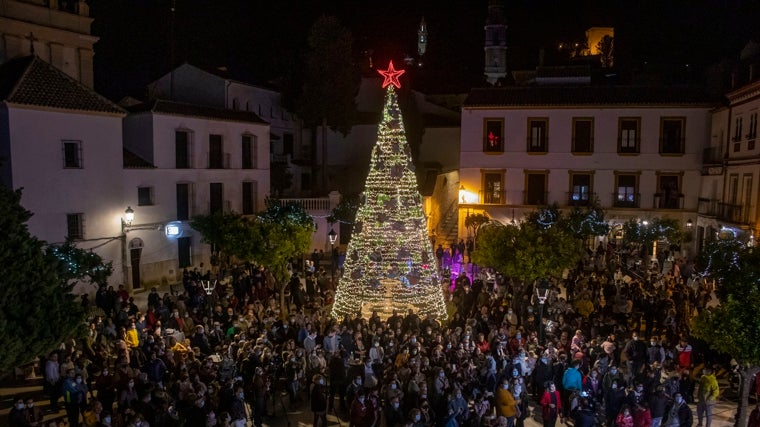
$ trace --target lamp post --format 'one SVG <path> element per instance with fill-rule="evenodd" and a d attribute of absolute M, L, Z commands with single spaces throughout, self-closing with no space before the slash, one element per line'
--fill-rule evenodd
<path fill-rule="evenodd" d="M 129 206 L 125 210 L 121 222 L 121 233 L 119 237 L 121 241 L 121 256 L 123 276 L 123 282 L 126 288 L 130 291 L 133 289 L 131 281 L 129 279 L 129 270 L 127 264 L 127 233 L 139 230 L 154 230 L 158 231 L 165 229 L 168 236 L 177 237 L 181 235 L 181 229 L 178 223 L 173 222 L 167 223 L 160 222 L 140 224 L 134 224 L 135 214 L 135 210 Z"/>
<path fill-rule="evenodd" d="M 334 246 L 337 238 L 337 233 L 332 228 L 328 234 L 329 241 L 331 245 L 331 278 L 334 286 L 335 263 L 335 250 Z"/>
<path fill-rule="evenodd" d="M 545 280 L 541 280 L 535 290 L 539 305 L 539 345 L 543 345 L 544 341 L 544 335 L 545 327 L 543 322 L 543 318 L 544 306 L 547 299 L 549 295 L 551 289 L 548 282 L 544 279 Z"/>

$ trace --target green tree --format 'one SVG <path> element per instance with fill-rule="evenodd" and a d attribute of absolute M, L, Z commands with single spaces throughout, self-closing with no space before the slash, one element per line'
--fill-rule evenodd
<path fill-rule="evenodd" d="M 465 226 L 468 230 L 468 233 L 472 235 L 474 240 L 477 240 L 478 233 L 481 226 L 489 222 L 492 219 L 485 213 L 477 213 L 469 215 L 465 218 Z"/>
<path fill-rule="evenodd" d="M 340 132 L 345 136 L 350 131 L 356 111 L 355 97 L 359 89 L 360 75 L 353 59 L 353 37 L 350 31 L 341 25 L 336 17 L 323 15 L 312 25 L 307 38 L 308 49 L 304 57 L 305 64 L 302 91 L 295 104 L 297 113 L 307 127 L 312 130 L 312 147 L 316 147 L 317 128 L 322 127 L 322 160 L 321 171 L 322 185 L 326 186 L 326 162 L 327 153 L 325 141 L 327 128 Z"/>
<path fill-rule="evenodd" d="M 270 166 L 271 184 L 272 194 L 276 197 L 282 197 L 285 191 L 291 187 L 293 182 L 293 176 L 289 169 L 289 167 L 286 162 L 272 162 Z"/>
<path fill-rule="evenodd" d="M 217 255 L 227 263 L 234 260 L 266 266 L 271 272 L 280 290 L 281 306 L 288 310 L 284 303 L 284 284 L 289 277 L 288 262 L 295 257 L 299 256 L 308 250 L 315 227 L 313 219 L 301 206 L 294 204 L 283 205 L 275 199 L 267 199 L 267 209 L 252 217 L 247 217 L 234 213 L 218 213 L 205 216 L 195 216 L 190 223 L 193 228 L 201 233 L 203 242 L 211 245 Z"/>
<path fill-rule="evenodd" d="M 708 244 L 699 260 L 701 266 L 708 277 L 716 280 L 716 293 L 719 299 L 719 306 L 702 311 L 692 322 L 692 331 L 693 335 L 706 341 L 713 349 L 733 356 L 739 364 L 742 381 L 741 393 L 736 420 L 736 426 L 747 426 L 748 408 L 748 400 L 754 376 L 760 372 L 760 332 L 760 252 L 744 235 L 736 239 L 715 241 Z"/>
<path fill-rule="evenodd" d="M 526 220 L 517 224 L 504 225 L 494 221 L 481 225 L 472 260 L 477 264 L 494 268 L 507 276 L 519 279 L 530 284 L 536 279 L 560 277 L 564 269 L 573 267 L 580 258 L 581 254 L 578 250 L 575 238 L 566 228 L 557 225 L 564 220 L 561 213 L 555 209 L 548 208 L 535 211 L 527 216 Z"/>
<path fill-rule="evenodd" d="M 0 265 L 4 265 L 2 281 L 0 285 L 0 334 L 3 338 L 3 356 L 0 360 L 0 373 L 5 373 L 15 367 L 31 361 L 35 356 L 46 354 L 58 346 L 62 340 L 82 337 L 85 331 L 85 313 L 71 292 L 74 283 L 71 279 L 81 274 L 81 270 L 70 266 L 54 255 L 54 250 L 45 248 L 46 244 L 29 233 L 26 223 L 33 214 L 20 206 L 21 190 L 15 191 L 0 184 L 0 233 L 3 237 L 0 241 Z M 81 257 L 81 253 L 72 250 L 76 257 Z M 101 276 L 93 273 L 100 280 Z"/>
<path fill-rule="evenodd" d="M 668 244 L 674 244 L 679 245 L 688 238 L 688 233 L 684 231 L 680 224 L 680 220 L 669 218 L 655 218 L 639 222 L 638 220 L 632 219 L 623 224 L 623 244 L 638 243 L 642 244 L 643 249 L 648 253 L 652 248 L 654 242 L 662 241 Z"/>

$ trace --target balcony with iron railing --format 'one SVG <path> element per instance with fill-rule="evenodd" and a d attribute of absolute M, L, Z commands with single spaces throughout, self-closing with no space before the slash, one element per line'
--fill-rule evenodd
<path fill-rule="evenodd" d="M 710 217 L 717 217 L 720 211 L 719 208 L 719 199 L 698 198 L 698 214 L 703 216 Z"/>
<path fill-rule="evenodd" d="M 596 193 L 582 192 L 567 192 L 567 206 L 587 206 L 591 205 L 596 198 Z"/>
<path fill-rule="evenodd" d="M 301 207 L 307 211 L 330 211 L 332 207 L 330 198 L 326 197 L 322 198 L 283 198 L 278 200 L 281 206 L 292 205 L 290 204 L 296 205 Z"/>
<path fill-rule="evenodd" d="M 548 204 L 549 197 L 549 193 L 547 192 L 527 191 L 523 191 L 523 204 L 526 205 L 543 206 Z"/>
<path fill-rule="evenodd" d="M 657 209 L 683 209 L 684 198 L 684 194 L 655 193 L 653 196 L 653 207 Z"/>
<path fill-rule="evenodd" d="M 718 205 L 719 209 L 718 216 L 719 219 L 739 224 L 746 224 L 748 221 L 748 209 L 741 205 L 737 204 L 720 202 Z"/>
<path fill-rule="evenodd" d="M 616 208 L 640 208 L 640 201 L 641 197 L 640 193 L 612 193 L 612 206 Z"/>
<path fill-rule="evenodd" d="M 479 199 L 482 204 L 493 205 L 507 205 L 506 191 L 479 191 Z"/>

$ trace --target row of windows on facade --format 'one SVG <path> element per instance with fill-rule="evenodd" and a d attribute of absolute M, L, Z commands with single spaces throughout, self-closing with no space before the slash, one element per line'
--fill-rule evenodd
<path fill-rule="evenodd" d="M 222 135 L 210 134 L 209 136 L 207 157 L 208 161 L 207 168 L 212 169 L 227 169 L 231 167 L 231 156 L 229 152 L 225 152 L 223 139 Z M 175 168 L 180 169 L 194 168 L 193 146 L 190 138 L 190 132 L 178 131 L 175 135 Z M 255 135 L 245 134 L 241 136 L 239 148 L 241 157 L 241 169 L 258 169 L 258 140 Z M 81 140 L 64 140 L 62 144 L 64 168 L 84 168 L 83 145 Z"/>
<path fill-rule="evenodd" d="M 685 143 L 685 117 L 660 118 L 660 145 L 659 150 L 661 154 L 683 154 Z M 640 152 L 641 126 L 641 117 L 632 117 L 630 118 L 619 118 L 618 126 L 617 149 L 620 154 L 636 154 Z M 572 118 L 572 129 L 571 152 L 581 154 L 593 153 L 594 131 L 594 118 Z M 527 153 L 548 153 L 548 140 L 549 118 L 529 118 L 527 125 Z M 483 147 L 484 152 L 500 153 L 504 151 L 505 120 L 501 118 L 488 118 L 484 120 Z"/>
<path fill-rule="evenodd" d="M 755 150 L 755 139 L 757 138 L 758 118 L 758 112 L 754 112 L 749 115 L 749 120 L 747 133 L 743 135 L 743 116 L 736 116 L 734 122 L 734 134 L 731 139 L 733 143 L 733 152 L 741 152 L 741 142 L 746 139 L 747 143 L 747 150 Z"/>
<path fill-rule="evenodd" d="M 479 195 L 479 203 L 503 205 L 546 205 L 550 204 L 548 188 L 548 171 L 525 171 L 525 190 L 516 194 L 508 194 L 504 189 L 504 171 L 482 173 L 483 190 Z M 658 185 L 658 192 L 653 194 L 652 206 L 661 209 L 683 209 L 683 195 L 681 191 L 682 174 L 678 173 L 669 174 L 661 173 L 657 175 Z M 615 191 L 611 196 L 610 207 L 637 208 L 641 206 L 641 195 L 639 191 L 639 173 L 615 173 Z M 593 172 L 570 172 L 569 190 L 564 204 L 568 206 L 587 206 L 596 200 L 597 196 L 593 191 Z M 600 196 L 600 201 L 604 202 Z"/>
<path fill-rule="evenodd" d="M 193 183 L 177 183 L 176 188 L 176 221 L 187 221 L 194 215 L 198 213 L 194 204 Z M 231 201 L 225 198 L 225 189 L 223 183 L 209 183 L 209 193 L 208 210 L 209 214 L 225 212 L 231 212 Z M 241 214 L 246 215 L 251 215 L 258 212 L 258 183 L 254 181 L 243 181 L 241 187 Z M 85 239 L 85 213 L 66 213 L 67 236 L 72 239 L 80 240 Z M 137 188 L 138 206 L 152 206 L 157 204 L 153 187 L 142 186 Z"/>
<path fill-rule="evenodd" d="M 259 104 L 258 107 L 258 116 L 262 118 L 276 118 L 288 121 L 292 120 L 293 116 L 284 109 L 271 106 L 267 107 L 263 105 Z M 241 105 L 240 101 L 235 97 L 232 101 L 232 110 L 241 110 Z M 250 101 L 246 101 L 244 111 L 252 112 L 251 103 Z"/>

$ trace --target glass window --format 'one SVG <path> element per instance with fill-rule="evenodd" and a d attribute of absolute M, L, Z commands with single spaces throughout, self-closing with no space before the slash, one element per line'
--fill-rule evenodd
<path fill-rule="evenodd" d="M 138 206 L 148 206 L 154 204 L 153 195 L 153 187 L 138 187 Z"/>
<path fill-rule="evenodd" d="M 661 121 L 661 137 L 660 154 L 683 154 L 684 150 L 684 125 L 685 119 L 681 118 L 663 118 Z"/>
<path fill-rule="evenodd" d="M 528 119 L 528 152 L 533 153 L 547 153 L 548 134 L 547 136 L 548 128 L 548 119 Z"/>
<path fill-rule="evenodd" d="M 546 173 L 527 173 L 526 180 L 525 205 L 547 205 L 547 177 Z"/>
<path fill-rule="evenodd" d="M 680 208 L 680 201 L 681 197 L 680 190 L 680 175 L 667 175 L 661 174 L 658 178 L 659 199 L 658 200 L 658 208 L 665 209 L 676 209 Z"/>
<path fill-rule="evenodd" d="M 618 145 L 618 153 L 639 153 L 640 133 L 640 118 L 619 118 Z"/>
<path fill-rule="evenodd" d="M 81 141 L 76 141 L 68 140 L 63 142 L 62 148 L 63 150 L 63 158 L 64 168 L 82 168 L 83 166 L 82 158 Z"/>
<path fill-rule="evenodd" d="M 175 131 L 175 167 L 178 169 L 185 169 L 191 167 L 191 162 L 189 137 L 189 133 L 185 131 Z"/>
<path fill-rule="evenodd" d="M 209 137 L 209 150 L 208 154 L 209 158 L 209 169 L 224 169 L 224 159 L 223 148 L 222 135 L 211 134 Z"/>
<path fill-rule="evenodd" d="M 504 133 L 504 123 L 503 119 L 484 119 L 484 129 L 483 152 L 496 152 L 500 153 L 504 151 L 503 135 Z"/>
<path fill-rule="evenodd" d="M 242 185 L 242 214 L 247 215 L 255 214 L 257 210 L 257 182 L 243 182 Z"/>
<path fill-rule="evenodd" d="M 593 119 L 589 118 L 573 118 L 573 129 L 572 152 L 575 153 L 593 153 Z"/>
<path fill-rule="evenodd" d="M 637 180 L 637 175 L 622 175 L 617 175 L 617 176 L 615 204 L 616 207 L 638 207 Z"/>
<path fill-rule="evenodd" d="M 486 172 L 483 176 L 484 186 L 483 199 L 483 203 L 488 204 L 505 204 L 505 199 L 503 189 L 503 173 L 499 172 Z"/>
<path fill-rule="evenodd" d="M 591 174 L 583 173 L 573 173 L 571 176 L 571 189 L 568 204 L 572 206 L 583 206 L 588 205 L 590 199 L 591 187 Z"/>
<path fill-rule="evenodd" d="M 257 168 L 257 137 L 253 135 L 242 135 L 242 169 L 253 169 Z"/>
<path fill-rule="evenodd" d="M 82 213 L 71 213 L 66 215 L 67 225 L 67 236 L 69 239 L 80 240 L 84 239 L 84 219 Z"/>

